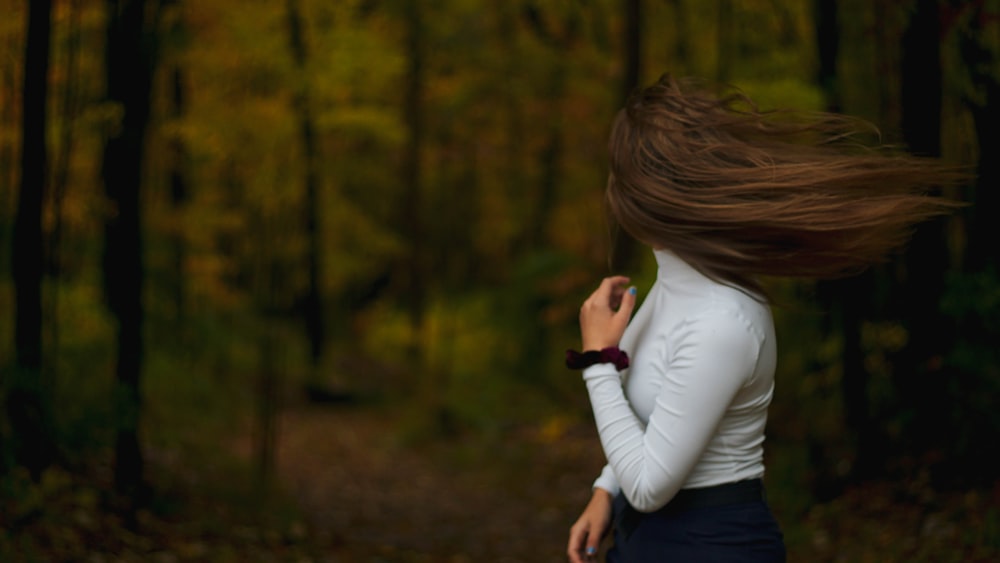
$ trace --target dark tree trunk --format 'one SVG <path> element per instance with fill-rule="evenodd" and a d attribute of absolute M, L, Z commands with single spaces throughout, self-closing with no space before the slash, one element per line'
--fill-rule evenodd
<path fill-rule="evenodd" d="M 996 241 L 1000 239 L 1000 223 L 997 219 L 997 213 L 1000 209 L 1000 162 L 996 155 L 1000 154 L 1000 85 L 994 76 L 985 73 L 980 78 L 984 98 L 983 103 L 975 105 L 972 109 L 979 152 L 979 157 L 976 167 L 977 177 L 974 204 L 971 209 L 967 268 L 973 271 L 991 270 L 1000 273 L 1000 254 L 996 250 Z"/>
<path fill-rule="evenodd" d="M 319 157 L 306 68 L 308 54 L 304 32 L 304 26 L 298 0 L 287 0 L 286 7 L 289 43 L 294 65 L 298 72 L 299 82 L 295 98 L 295 106 L 305 162 L 304 209 L 304 221 L 308 246 L 306 254 L 307 278 L 306 294 L 302 304 L 306 330 L 310 346 L 310 354 L 314 374 L 321 361 L 325 339 L 325 326 L 322 294 L 319 213 L 320 205 L 319 196 L 320 182 Z"/>
<path fill-rule="evenodd" d="M 22 127 L 21 184 L 14 230 L 12 263 L 16 308 L 15 319 L 16 367 L 7 391 L 6 410 L 13 436 L 15 460 L 28 469 L 36 479 L 55 459 L 55 449 L 48 401 L 41 382 L 42 358 L 42 289 L 44 245 L 41 220 L 46 183 L 46 113 L 51 26 L 51 1 L 35 0 L 30 3 L 24 74 Z"/>
<path fill-rule="evenodd" d="M 853 436 L 855 456 L 850 477 L 857 480 L 863 480 L 875 475 L 882 463 L 880 443 L 880 433 L 872 419 L 868 398 L 869 374 L 864 364 L 861 337 L 861 325 L 872 308 L 870 297 L 874 289 L 874 275 L 870 271 L 850 279 L 819 282 L 817 289 L 818 296 L 830 312 L 827 330 L 833 333 L 839 333 L 842 344 L 840 360 L 842 368 L 841 388 L 845 423 L 848 432 Z M 814 22 L 816 31 L 818 63 L 816 81 L 825 94 L 827 111 L 840 112 L 840 92 L 838 86 L 837 66 L 839 53 L 840 35 L 837 2 L 833 0 L 814 0 Z M 832 470 L 834 465 L 825 454 L 814 460 L 817 493 L 825 497 L 833 496 L 839 493 L 841 476 L 835 475 Z"/>
<path fill-rule="evenodd" d="M 187 303 L 185 280 L 185 264 L 187 260 L 187 245 L 182 227 L 178 226 L 169 235 L 169 244 L 171 276 L 169 283 L 170 300 L 173 306 L 174 334 L 183 341 Z M 188 174 L 189 158 L 187 148 L 182 137 L 175 134 L 169 139 L 167 149 L 167 181 L 171 211 L 176 219 L 175 225 L 184 224 L 180 219 L 189 200 L 189 183 Z M 181 57 L 174 53 L 170 56 L 170 63 L 166 73 L 166 108 L 167 118 L 173 121 L 182 121 L 187 111 L 187 87 L 185 73 L 181 63 Z M 185 33 L 185 24 L 181 14 L 181 0 L 162 0 L 163 10 L 170 8 L 176 11 L 167 33 L 175 41 Z"/>
<path fill-rule="evenodd" d="M 641 0 L 624 0 L 623 6 L 624 16 L 624 33 L 623 44 L 624 70 L 622 80 L 620 98 L 620 105 L 624 106 L 631 94 L 640 86 L 642 63 Z M 621 273 L 633 271 L 636 267 L 637 253 L 637 242 L 616 223 L 613 230 L 612 253 L 610 264 L 612 272 Z"/>
<path fill-rule="evenodd" d="M 837 0 L 814 0 L 814 18 L 817 46 L 817 83 L 822 89 L 826 98 L 827 111 L 840 112 L 840 95 L 837 83 L 837 64 L 839 51 L 840 37 L 837 4 Z"/>
<path fill-rule="evenodd" d="M 674 33 L 673 44 L 673 51 L 674 67 L 671 71 L 674 75 L 679 76 L 686 74 L 691 65 L 689 59 L 690 53 L 688 36 L 687 9 L 685 5 L 685 0 L 671 0 L 670 4 L 673 8 L 673 29 Z"/>
<path fill-rule="evenodd" d="M 186 310 L 185 265 L 187 258 L 187 246 L 182 228 L 178 227 L 170 234 L 170 245 L 172 277 L 170 291 L 170 299 L 173 305 L 174 324 L 178 331 L 183 331 Z M 187 175 L 188 154 L 184 142 L 178 135 L 170 140 L 168 148 L 169 168 L 167 175 L 170 205 L 175 217 L 181 217 L 189 199 L 189 191 Z M 175 63 L 168 73 L 169 88 L 168 109 L 171 118 L 181 120 L 186 112 L 185 78 L 184 72 L 179 63 Z"/>
<path fill-rule="evenodd" d="M 117 322 L 117 345 L 115 409 L 117 413 L 114 474 L 116 490 L 136 501 L 143 481 L 143 458 L 139 441 L 141 372 L 143 357 L 143 258 L 141 211 L 141 186 L 147 128 L 150 118 L 152 81 L 155 61 L 152 28 L 148 20 L 153 3 L 142 0 L 109 0 L 106 48 L 107 96 L 110 102 L 119 104 L 123 111 L 122 123 L 107 139 L 102 164 L 102 174 L 108 199 L 113 207 L 106 219 L 103 265 L 105 295 L 110 310 Z"/>
<path fill-rule="evenodd" d="M 731 79 L 730 67 L 733 63 L 736 27 L 734 23 L 734 9 L 733 0 L 717 0 L 717 26 L 716 30 L 717 54 L 716 80 L 720 83 L 724 83 Z"/>
<path fill-rule="evenodd" d="M 1000 254 L 996 250 L 996 241 L 1000 236 L 1000 222 L 996 217 L 1000 204 L 1000 159 L 996 158 L 1000 151 L 1000 82 L 993 71 L 1000 63 L 993 51 L 984 44 L 990 36 L 986 28 L 991 17 L 985 2 L 966 3 L 952 0 L 952 9 L 960 13 L 965 9 L 971 10 L 969 17 L 971 31 L 960 34 L 960 51 L 971 78 L 971 87 L 980 93 L 979 99 L 965 101 L 973 116 L 979 155 L 976 167 L 977 179 L 971 199 L 973 204 L 968 211 L 968 245 L 966 252 L 965 269 L 971 272 L 991 271 L 1000 275 Z"/>
<path fill-rule="evenodd" d="M 941 447 L 947 439 L 945 425 L 939 424 L 938 401 L 946 392 L 947 377 L 942 373 L 943 357 L 951 347 L 952 330 L 949 317 L 943 314 L 939 306 L 945 287 L 945 277 L 950 265 L 944 220 L 936 220 L 919 226 L 903 258 L 902 277 L 898 280 L 891 307 L 909 333 L 908 342 L 894 359 L 894 377 L 897 392 L 904 408 L 914 412 L 914 423 L 908 433 L 907 439 L 918 448 Z M 934 0 L 917 0 L 902 38 L 901 81 L 901 127 L 904 140 L 912 153 L 925 156 L 936 157 L 941 155 L 941 113 L 943 89 L 940 44 L 940 26 L 938 2 Z"/>
<path fill-rule="evenodd" d="M 1000 180 L 1000 117 L 1000 82 L 994 71 L 1000 63 L 995 48 L 997 15 L 986 1 L 945 1 L 944 24 L 941 35 L 957 42 L 966 75 L 964 104 L 972 115 L 978 152 L 974 177 L 963 196 L 971 205 L 964 210 L 966 248 L 963 256 L 961 276 L 955 276 L 963 292 L 952 286 L 949 291 L 950 312 L 956 319 L 955 344 L 961 347 L 961 354 L 954 353 L 948 358 L 950 414 L 946 419 L 951 447 L 941 469 L 936 475 L 939 484 L 987 487 L 996 481 L 996 468 L 982 462 L 981 444 L 994 441 L 999 423 L 990 400 L 982 401 L 995 389 L 1000 369 L 1000 327 L 996 324 L 997 310 L 995 302 L 989 298 L 996 290 L 1000 267 L 1000 257 L 995 242 L 1000 235 L 1000 223 L 996 217 L 1000 204 L 997 188 Z"/>
<path fill-rule="evenodd" d="M 641 70 L 642 38 L 641 0 L 623 0 L 624 24 L 624 67 L 621 96 L 623 104 L 639 85 Z"/>

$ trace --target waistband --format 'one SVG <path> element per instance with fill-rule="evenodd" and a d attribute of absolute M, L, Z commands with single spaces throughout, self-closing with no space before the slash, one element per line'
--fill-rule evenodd
<path fill-rule="evenodd" d="M 630 536 L 643 518 L 654 515 L 667 516 L 690 510 L 748 503 L 760 501 L 766 503 L 766 497 L 762 479 L 758 478 L 702 488 L 682 489 L 662 508 L 651 513 L 642 513 L 631 506 L 621 493 L 615 500 L 615 523 L 626 537 Z"/>

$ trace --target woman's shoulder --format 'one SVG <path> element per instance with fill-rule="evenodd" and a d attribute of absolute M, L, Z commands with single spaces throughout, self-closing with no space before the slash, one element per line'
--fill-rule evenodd
<path fill-rule="evenodd" d="M 722 284 L 718 284 L 693 302 L 676 328 L 700 332 L 745 332 L 752 335 L 757 339 L 764 338 L 772 321 L 769 307 L 765 301 L 742 289 Z"/>

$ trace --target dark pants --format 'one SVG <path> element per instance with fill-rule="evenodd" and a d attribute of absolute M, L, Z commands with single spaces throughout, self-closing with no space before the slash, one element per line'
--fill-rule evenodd
<path fill-rule="evenodd" d="M 757 481 L 684 491 L 664 508 L 652 513 L 640 513 L 630 506 L 622 494 L 617 497 L 614 504 L 615 524 L 614 545 L 607 555 L 607 563 L 653 563 L 674 561 L 687 562 L 733 562 L 760 563 L 785 562 L 786 556 L 782 534 L 765 500 L 761 483 Z"/>

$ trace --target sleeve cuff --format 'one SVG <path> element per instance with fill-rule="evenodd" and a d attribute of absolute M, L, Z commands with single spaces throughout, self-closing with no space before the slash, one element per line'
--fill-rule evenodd
<path fill-rule="evenodd" d="M 605 376 L 619 376 L 619 372 L 613 363 L 599 363 L 588 367 L 583 370 L 582 375 L 584 380 L 588 380 Z"/>
<path fill-rule="evenodd" d="M 593 488 L 600 488 L 606 490 L 613 497 L 617 496 L 620 492 L 620 486 L 609 464 L 603 468 L 601 475 L 594 481 Z"/>

